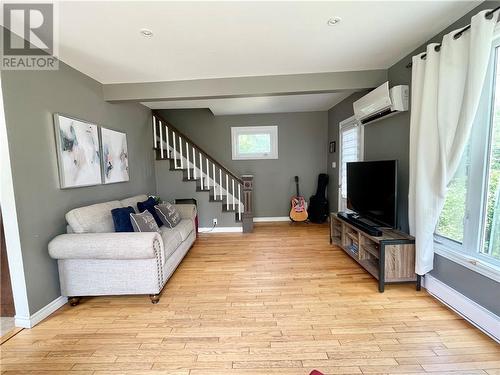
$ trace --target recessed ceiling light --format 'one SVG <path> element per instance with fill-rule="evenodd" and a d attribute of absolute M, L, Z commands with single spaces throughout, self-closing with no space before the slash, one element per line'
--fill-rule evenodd
<path fill-rule="evenodd" d="M 339 17 L 334 17 L 330 18 L 327 22 L 328 26 L 332 26 L 336 25 L 341 22 L 342 19 Z"/>
<path fill-rule="evenodd" d="M 144 28 L 140 30 L 140 32 L 144 37 L 148 37 L 148 38 L 153 36 L 153 34 L 152 30 L 145 28 Z"/>

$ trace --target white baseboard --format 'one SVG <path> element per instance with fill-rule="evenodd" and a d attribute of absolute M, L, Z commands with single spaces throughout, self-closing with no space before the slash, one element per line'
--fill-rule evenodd
<path fill-rule="evenodd" d="M 287 216 L 283 217 L 255 217 L 253 218 L 253 222 L 285 222 L 290 221 L 290 218 Z"/>
<path fill-rule="evenodd" d="M 430 275 L 425 275 L 423 285 L 429 293 L 438 299 L 496 341 L 500 343 L 500 317 L 470 299 L 444 283 Z"/>
<path fill-rule="evenodd" d="M 25 316 L 21 316 L 15 315 L 15 326 L 23 328 L 33 328 L 37 324 L 46 318 L 61 307 L 65 305 L 68 301 L 67 297 L 60 296 L 38 311 L 29 317 Z"/>
<path fill-rule="evenodd" d="M 216 227 L 214 228 L 200 228 L 198 229 L 198 233 L 240 233 L 243 231 L 242 227 Z"/>

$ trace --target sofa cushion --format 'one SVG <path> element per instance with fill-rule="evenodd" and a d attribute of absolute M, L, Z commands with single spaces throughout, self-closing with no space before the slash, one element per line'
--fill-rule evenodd
<path fill-rule="evenodd" d="M 180 234 L 182 241 L 185 241 L 189 236 L 193 230 L 194 229 L 194 225 L 193 220 L 189 219 L 182 219 L 177 226 L 170 230 L 176 231 Z"/>
<path fill-rule="evenodd" d="M 154 206 L 158 216 L 164 225 L 168 227 L 173 228 L 181 221 L 181 217 L 179 212 L 176 207 L 168 202 L 164 202 L 164 203 Z"/>
<path fill-rule="evenodd" d="M 135 232 L 161 232 L 154 218 L 149 211 L 145 211 L 138 214 L 131 213 L 130 216 L 132 225 Z"/>
<path fill-rule="evenodd" d="M 175 251 L 182 242 L 182 239 L 180 233 L 168 227 L 162 226 L 160 229 L 160 233 L 163 241 L 165 256 L 166 261 Z"/>
<path fill-rule="evenodd" d="M 144 201 L 148 199 L 148 196 L 144 194 L 142 195 L 138 195 L 128 198 L 126 198 L 120 201 L 122 207 L 126 207 L 130 206 L 134 208 L 137 212 L 139 211 L 137 205 L 138 202 L 140 202 Z"/>
<path fill-rule="evenodd" d="M 137 201 L 137 206 L 139 210 L 139 212 L 143 212 L 147 210 L 147 211 L 151 213 L 151 214 L 155 220 L 158 226 L 159 227 L 163 225 L 163 224 L 158 215 L 154 207 L 157 205 L 157 200 L 153 197 L 149 197 L 146 201 L 138 202 Z"/>
<path fill-rule="evenodd" d="M 115 229 L 116 232 L 135 232 L 131 222 L 130 214 L 136 211 L 130 206 L 126 207 L 116 208 L 111 211 Z"/>
<path fill-rule="evenodd" d="M 111 210 L 122 206 L 119 201 L 111 201 L 108 202 L 82 207 L 71 210 L 65 216 L 68 223 L 71 227 L 74 233 L 101 233 L 114 232 L 114 225 L 112 217 Z"/>

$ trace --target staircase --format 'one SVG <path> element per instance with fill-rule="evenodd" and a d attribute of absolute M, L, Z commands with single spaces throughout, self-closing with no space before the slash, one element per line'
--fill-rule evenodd
<path fill-rule="evenodd" d="M 196 183 L 196 192 L 206 192 L 210 202 L 220 202 L 222 212 L 234 212 L 235 221 L 242 223 L 243 232 L 247 233 L 253 230 L 252 198 L 253 176 L 246 176 L 238 177 L 228 169 L 205 152 L 185 135 L 164 119 L 157 112 L 153 111 L 153 146 L 156 152 L 156 159 L 169 161 L 171 171 L 182 172 L 182 179 L 187 183 Z"/>

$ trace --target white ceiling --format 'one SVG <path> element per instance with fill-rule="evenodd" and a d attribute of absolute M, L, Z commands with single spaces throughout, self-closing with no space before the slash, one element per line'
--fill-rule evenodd
<path fill-rule="evenodd" d="M 59 3 L 60 44 L 60 58 L 70 65 L 103 83 L 146 82 L 228 77 L 361 70 L 387 68 L 476 6 L 478 2 L 462 1 L 397 1 L 263 2 L 184 2 L 114 1 L 100 2 L 71 1 Z M 327 26 L 327 19 L 339 15 L 343 22 L 333 27 Z M 142 28 L 151 28 L 155 35 L 149 39 L 145 38 L 138 32 Z"/>
<path fill-rule="evenodd" d="M 273 96 L 234 98 L 194 100 L 169 101 L 153 102 L 144 102 L 143 105 L 153 109 L 169 109 L 192 108 L 208 108 L 212 111 L 214 115 L 226 115 L 266 113 L 300 112 L 309 111 L 326 111 L 347 97 L 352 92 L 345 92 L 341 93 L 312 94 L 304 95 L 295 95 Z"/>
<path fill-rule="evenodd" d="M 100 1 L 75 1 L 59 2 L 59 55 L 61 60 L 102 83 L 123 83 L 169 81 L 214 78 L 386 69 L 476 6 L 478 1 L 381 1 L 267 2 L 236 2 Z M 142 103 L 151 108 L 210 108 L 215 115 L 232 114 L 327 110 L 346 97 L 349 93 L 329 93 L 323 94 L 295 95 Z M 343 19 L 334 27 L 327 26 L 327 20 L 336 15 Z M 149 39 L 140 34 L 141 28 L 150 28 L 155 34 Z"/>

